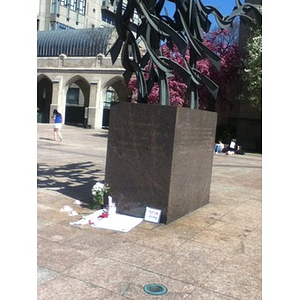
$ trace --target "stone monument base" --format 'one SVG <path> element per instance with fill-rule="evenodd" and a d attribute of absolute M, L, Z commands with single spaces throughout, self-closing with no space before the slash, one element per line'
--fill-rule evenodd
<path fill-rule="evenodd" d="M 107 152 L 105 180 L 111 187 L 112 200 L 117 203 L 117 212 L 137 217 L 144 217 L 146 207 L 162 210 L 161 221 L 167 224 L 209 203 L 209 198 L 212 169 L 213 154 L 217 117 L 217 113 L 177 107 L 143 104 L 119 103 L 111 108 Z"/>

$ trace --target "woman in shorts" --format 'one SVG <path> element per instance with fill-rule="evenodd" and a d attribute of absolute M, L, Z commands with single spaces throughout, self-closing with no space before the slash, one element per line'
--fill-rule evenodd
<path fill-rule="evenodd" d="M 52 118 L 54 121 L 54 141 L 58 140 L 57 139 L 57 137 L 59 137 L 59 141 L 62 141 L 62 136 L 60 131 L 62 127 L 62 115 L 55 109 L 54 109 Z"/>

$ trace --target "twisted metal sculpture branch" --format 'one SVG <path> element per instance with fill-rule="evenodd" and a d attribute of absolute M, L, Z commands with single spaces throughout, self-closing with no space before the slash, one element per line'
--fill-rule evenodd
<path fill-rule="evenodd" d="M 127 85 L 133 74 L 136 75 L 138 87 L 138 103 L 147 103 L 147 97 L 156 81 L 159 86 L 159 104 L 164 105 L 170 105 L 168 78 L 172 76 L 173 71 L 177 72 L 187 85 L 190 92 L 190 107 L 198 110 L 198 87 L 203 84 L 216 100 L 219 87 L 208 77 L 197 70 L 197 61 L 207 59 L 220 71 L 221 61 L 220 57 L 204 45 L 204 32 L 208 33 L 211 26 L 209 16 L 213 15 L 220 29 L 225 29 L 231 26 L 235 18 L 239 16 L 242 22 L 254 22 L 249 15 L 251 11 L 254 15 L 256 20 L 261 25 L 262 17 L 257 5 L 248 3 L 242 4 L 240 0 L 235 0 L 235 5 L 230 15 L 224 16 L 215 7 L 202 5 L 201 0 L 168 0 L 176 5 L 173 19 L 166 15 L 161 14 L 166 0 L 129 0 L 125 3 L 120 0 L 117 7 L 116 16 L 116 27 L 118 38 L 108 52 L 111 56 L 113 65 L 121 52 L 121 60 L 125 71 L 123 75 Z M 165 40 L 171 48 L 176 45 L 185 62 L 184 67 L 162 55 L 161 45 Z M 140 21 L 136 33 L 131 29 L 131 24 L 136 12 Z M 147 51 L 143 56 L 140 52 L 138 40 L 142 40 Z M 186 52 L 189 47 L 190 59 L 186 60 Z M 150 65 L 148 71 L 144 70 L 146 65 Z M 145 75 L 146 71 L 149 75 L 146 81 Z M 111 0 L 112 5 L 115 0 Z"/>

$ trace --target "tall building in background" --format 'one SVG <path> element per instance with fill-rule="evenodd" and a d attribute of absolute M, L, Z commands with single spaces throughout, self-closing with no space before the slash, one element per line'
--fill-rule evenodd
<path fill-rule="evenodd" d="M 60 30 L 72 29 L 91 28 L 97 28 L 103 26 L 114 26 L 114 14 L 116 10 L 116 7 L 119 1 L 115 1 L 114 5 L 111 5 L 109 0 L 39 0 L 39 9 L 37 19 L 37 31 Z"/>

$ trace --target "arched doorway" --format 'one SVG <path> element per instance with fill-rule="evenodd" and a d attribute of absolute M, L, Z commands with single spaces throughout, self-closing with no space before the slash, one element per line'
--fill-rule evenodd
<path fill-rule="evenodd" d="M 80 77 L 74 77 L 68 84 L 68 89 L 66 95 L 66 105 L 65 120 L 65 124 L 86 127 L 87 125 L 87 111 L 89 104 L 89 100 L 90 88 L 88 82 L 84 79 Z"/>
<path fill-rule="evenodd" d="M 42 76 L 38 78 L 37 89 L 37 121 L 40 123 L 49 123 L 50 117 L 50 106 L 52 98 L 52 82 L 49 78 L 45 76 Z"/>
<path fill-rule="evenodd" d="M 116 78 L 114 80 L 116 81 L 109 84 L 107 89 L 104 95 L 103 111 L 102 128 L 108 128 L 109 126 L 110 107 L 120 102 L 124 102 L 129 101 L 129 98 L 130 92 L 126 85 L 125 85 L 123 80 L 120 80 L 120 78 Z"/>
<path fill-rule="evenodd" d="M 103 115 L 102 128 L 108 128 L 109 126 L 109 122 L 110 110 L 111 106 L 119 102 L 119 100 L 118 96 L 116 92 L 112 86 L 110 86 L 106 91 L 104 98 L 103 109 Z"/>

